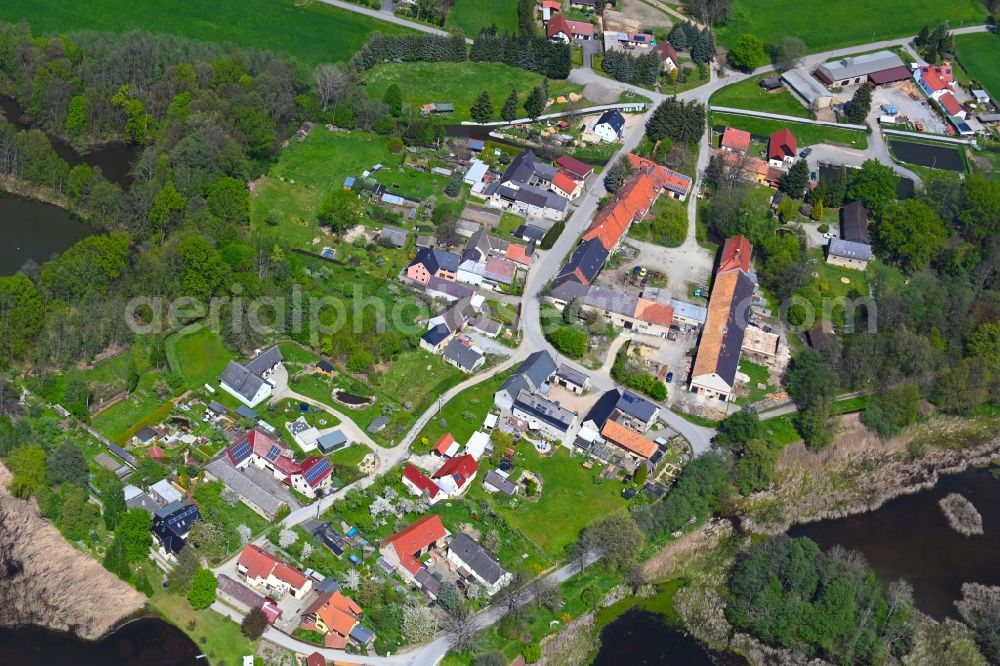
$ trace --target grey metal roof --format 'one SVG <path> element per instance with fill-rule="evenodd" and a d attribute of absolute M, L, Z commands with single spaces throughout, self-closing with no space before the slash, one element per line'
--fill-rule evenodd
<path fill-rule="evenodd" d="M 545 234 L 545 230 L 539 227 L 533 225 L 523 224 L 518 227 L 514 232 L 513 235 L 517 237 L 531 239 L 529 240 L 541 241 Z"/>
<path fill-rule="evenodd" d="M 265 600 L 264 597 L 258 594 L 245 585 L 224 574 L 219 574 L 217 577 L 218 582 L 217 591 L 222 594 L 236 601 L 249 609 L 262 606 Z"/>
<path fill-rule="evenodd" d="M 209 473 L 251 503 L 257 506 L 267 514 L 274 515 L 286 502 L 255 482 L 240 471 L 236 469 L 224 458 L 220 457 L 209 463 L 206 469 Z"/>
<path fill-rule="evenodd" d="M 624 413 L 629 415 L 644 422 L 649 422 L 657 412 L 658 408 L 655 404 L 630 390 L 625 389 L 615 407 Z"/>
<path fill-rule="evenodd" d="M 278 346 L 274 346 L 264 351 L 263 351 L 245 365 L 247 370 L 255 375 L 260 376 L 282 362 L 283 358 Z"/>
<path fill-rule="evenodd" d="M 325 452 L 333 448 L 338 447 L 348 441 L 347 436 L 339 429 L 321 436 L 317 440 L 317 445 Z"/>
<path fill-rule="evenodd" d="M 126 495 L 126 501 L 125 501 L 127 509 L 140 508 L 151 514 L 153 514 L 159 507 L 155 501 L 146 493 L 140 491 L 138 494 L 135 494 L 130 497 Z"/>
<path fill-rule="evenodd" d="M 499 387 L 498 392 L 507 392 L 512 398 L 516 397 L 521 390 L 532 390 L 532 386 L 525 376 L 520 374 L 512 374 Z"/>
<path fill-rule="evenodd" d="M 546 208 L 549 200 L 547 192 L 531 185 L 525 184 L 521 184 L 519 188 L 513 193 L 513 197 L 516 201 L 540 208 Z"/>
<path fill-rule="evenodd" d="M 516 183 L 524 183 L 528 182 L 535 172 L 535 166 L 537 162 L 537 156 L 530 150 L 524 150 L 519 155 L 514 158 L 505 170 L 499 181 L 502 184 L 512 181 Z"/>
<path fill-rule="evenodd" d="M 603 394 L 591 408 L 584 418 L 584 422 L 589 421 L 593 421 L 599 429 L 602 428 L 610 416 L 621 397 L 621 392 L 616 389 L 611 389 Z"/>
<path fill-rule="evenodd" d="M 782 80 L 796 93 L 811 105 L 819 99 L 831 96 L 830 92 L 805 69 L 799 68 L 786 71 L 781 76 Z"/>
<path fill-rule="evenodd" d="M 516 484 L 500 474 L 495 470 L 489 470 L 483 482 L 492 486 L 505 495 L 512 496 L 516 494 L 517 488 Z"/>
<path fill-rule="evenodd" d="M 501 329 L 501 324 L 480 314 L 469 322 L 470 326 L 490 335 L 496 335 Z"/>
<path fill-rule="evenodd" d="M 452 298 L 450 300 L 460 299 L 474 294 L 475 290 L 459 283 L 432 276 L 425 287 L 425 291 L 432 291 Z"/>
<path fill-rule="evenodd" d="M 209 410 L 215 413 L 220 415 L 225 414 L 227 410 L 225 406 L 218 402 L 213 400 L 207 406 Z"/>
<path fill-rule="evenodd" d="M 248 418 L 252 419 L 257 417 L 257 413 L 252 409 L 245 405 L 239 405 L 235 410 L 236 414 L 244 418 Z"/>
<path fill-rule="evenodd" d="M 110 452 L 122 459 L 130 466 L 134 468 L 137 464 L 136 458 L 119 446 L 109 442 L 107 446 Z"/>
<path fill-rule="evenodd" d="M 354 626 L 349 633 L 350 637 L 354 639 L 363 645 L 368 643 L 375 638 L 375 632 L 360 624 Z"/>
<path fill-rule="evenodd" d="M 700 323 L 704 323 L 707 317 L 707 308 L 703 306 L 685 302 L 675 299 L 671 299 L 670 304 L 674 309 L 675 316 L 680 316 Z"/>
<path fill-rule="evenodd" d="M 420 568 L 414 576 L 415 580 L 428 592 L 436 597 L 440 589 L 441 582 L 429 573 L 426 568 Z"/>
<path fill-rule="evenodd" d="M 379 241 L 386 239 L 393 245 L 396 247 L 402 247 L 406 242 L 408 232 L 401 228 L 390 225 L 386 225 L 380 232 L 378 237 Z"/>
<path fill-rule="evenodd" d="M 576 414 L 535 393 L 522 389 L 517 395 L 514 406 L 529 415 L 554 427 L 563 432 L 567 431 L 572 425 L 576 417 Z"/>
<path fill-rule="evenodd" d="M 568 382 L 581 387 L 585 386 L 589 378 L 587 375 L 565 364 L 560 364 L 557 369 L 555 374 Z"/>
<path fill-rule="evenodd" d="M 443 355 L 457 364 L 462 369 L 471 372 L 483 357 L 480 353 L 470 347 L 458 339 L 452 339 L 444 349 Z"/>
<path fill-rule="evenodd" d="M 614 291 L 598 287 L 592 287 L 584 298 L 583 303 L 588 306 L 630 317 L 634 316 L 638 303 L 638 295 Z"/>
<path fill-rule="evenodd" d="M 898 55 L 890 51 L 885 50 L 873 53 L 844 58 L 840 60 L 825 63 L 817 69 L 817 73 L 831 82 L 864 76 L 880 71 L 905 66 L 905 64 Z"/>
<path fill-rule="evenodd" d="M 388 425 L 389 421 L 388 417 L 384 416 L 378 416 L 371 422 L 367 428 L 368 432 L 375 433 L 379 432 L 383 429 Z"/>
<path fill-rule="evenodd" d="M 836 238 L 830 240 L 828 251 L 829 255 L 863 261 L 871 260 L 872 252 L 871 246 L 865 243 L 850 241 Z"/>
<path fill-rule="evenodd" d="M 454 537 L 448 547 L 450 552 L 459 558 L 471 571 L 491 585 L 499 581 L 508 571 L 480 544 L 465 533 L 461 533 Z"/>

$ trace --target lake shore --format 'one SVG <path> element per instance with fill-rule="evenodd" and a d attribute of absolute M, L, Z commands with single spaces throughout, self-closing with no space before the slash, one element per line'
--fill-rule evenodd
<path fill-rule="evenodd" d="M 800 443 L 786 451 L 779 466 L 782 479 L 775 488 L 750 496 L 741 508 L 737 523 L 740 531 L 765 535 L 779 535 L 797 524 L 806 524 L 875 511 L 895 498 L 920 492 L 935 487 L 942 476 L 958 474 L 973 466 L 989 463 L 1000 455 L 1000 436 L 995 436 L 996 424 L 988 418 L 984 422 L 942 419 L 929 423 L 906 435 L 881 442 L 865 430 L 855 415 L 844 417 L 844 429 L 830 448 L 819 453 L 807 452 Z M 935 441 L 937 445 L 918 456 L 907 453 L 913 442 Z"/>
<path fill-rule="evenodd" d="M 138 616 L 146 607 L 146 597 L 108 571 L 96 561 L 72 547 L 50 523 L 41 517 L 34 502 L 23 501 L 12 496 L 6 488 L 12 475 L 0 464 L 0 624 L 5 626 L 36 625 L 59 631 L 70 632 L 86 640 L 97 640 L 126 620 Z"/>

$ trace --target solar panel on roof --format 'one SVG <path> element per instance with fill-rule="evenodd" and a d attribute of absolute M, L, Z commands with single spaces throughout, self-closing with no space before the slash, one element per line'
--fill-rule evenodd
<path fill-rule="evenodd" d="M 276 445 L 272 445 L 268 452 L 267 451 L 266 457 L 269 461 L 273 461 L 279 456 L 281 452 L 281 448 Z"/>
<path fill-rule="evenodd" d="M 325 472 L 329 469 L 329 465 L 325 459 L 323 459 L 318 462 L 309 470 L 304 475 L 304 477 L 307 482 L 311 484 Z"/>
<path fill-rule="evenodd" d="M 238 462 L 241 462 L 249 457 L 252 449 L 248 440 L 243 440 L 232 448 L 231 453 L 232 458 Z"/>

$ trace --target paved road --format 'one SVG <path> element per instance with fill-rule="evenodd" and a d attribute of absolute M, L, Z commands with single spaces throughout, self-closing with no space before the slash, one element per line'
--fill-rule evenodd
<path fill-rule="evenodd" d="M 790 122 L 813 125 L 825 126 L 843 129 L 850 129 L 862 131 L 867 131 L 868 127 L 864 125 L 841 123 L 830 121 L 824 121 L 755 110 L 751 110 L 731 107 L 713 105 L 711 108 L 712 111 L 745 116 L 779 120 Z"/>
<path fill-rule="evenodd" d="M 378 10 L 339 0 L 319 0 L 323 3 L 391 23 L 426 33 L 444 36 L 451 34 L 444 30 L 398 17 L 392 13 L 393 3 L 388 3 Z M 473 40 L 466 38 L 466 43 L 471 44 Z"/>

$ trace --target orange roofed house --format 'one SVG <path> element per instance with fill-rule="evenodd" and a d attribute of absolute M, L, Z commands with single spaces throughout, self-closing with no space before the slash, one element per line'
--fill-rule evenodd
<path fill-rule="evenodd" d="M 625 154 L 633 169 L 644 171 L 653 179 L 655 188 L 666 191 L 673 199 L 684 201 L 690 192 L 693 182 L 690 177 L 657 164 L 653 161 L 630 152 Z"/>
<path fill-rule="evenodd" d="M 621 449 L 636 462 L 650 458 L 657 450 L 657 445 L 651 440 L 639 433 L 612 420 L 608 419 L 601 430 L 601 435 L 605 440 Z"/>
<path fill-rule="evenodd" d="M 750 258 L 752 246 L 745 237 L 738 236 L 727 239 L 723 249 L 708 305 L 708 312 L 701 336 L 691 377 L 690 390 L 705 397 L 728 401 L 733 397 L 741 352 L 755 285 L 749 274 Z"/>
<path fill-rule="evenodd" d="M 417 574 L 425 569 L 419 559 L 433 549 L 444 545 L 444 541 L 448 533 L 438 515 L 427 515 L 393 535 L 383 540 L 380 545 L 380 551 L 384 558 L 397 569 L 404 578 L 418 583 Z"/>
<path fill-rule="evenodd" d="M 375 633 L 360 624 L 364 616 L 361 607 L 352 599 L 342 594 L 339 590 L 335 591 L 331 590 L 320 594 L 315 601 L 303 611 L 300 623 L 301 628 L 323 634 L 326 648 L 343 649 L 351 640 L 363 646 L 369 644 L 375 637 Z"/>
<path fill-rule="evenodd" d="M 254 544 L 246 544 L 238 560 L 236 569 L 239 574 L 245 577 L 247 583 L 252 587 L 261 589 L 281 595 L 288 593 L 295 599 L 303 599 L 311 589 L 311 580 L 302 573 L 284 563 Z"/>
<path fill-rule="evenodd" d="M 751 136 L 749 132 L 735 128 L 727 127 L 724 131 L 720 144 L 721 148 L 733 151 L 742 152 L 746 152 L 749 148 L 751 140 Z"/>

